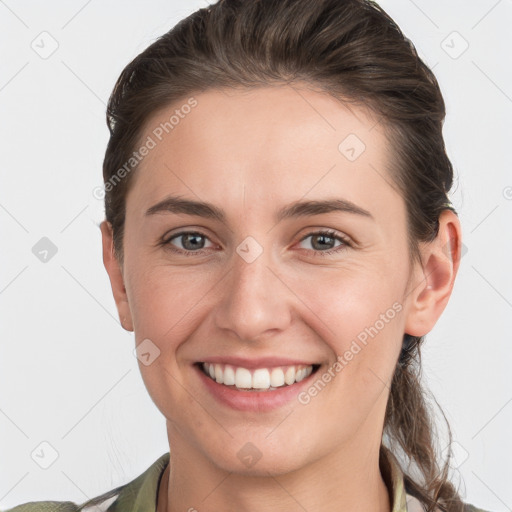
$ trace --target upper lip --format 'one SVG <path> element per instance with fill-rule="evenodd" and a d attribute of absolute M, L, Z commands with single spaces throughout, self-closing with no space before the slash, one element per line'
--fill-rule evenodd
<path fill-rule="evenodd" d="M 227 364 L 238 367 L 242 367 L 247 369 L 264 368 L 268 368 L 284 366 L 301 365 L 307 366 L 312 365 L 316 365 L 319 363 L 316 363 L 298 359 L 286 357 L 277 357 L 273 356 L 265 357 L 251 358 L 231 356 L 212 356 L 201 360 L 200 363 L 204 362 L 214 364 Z"/>

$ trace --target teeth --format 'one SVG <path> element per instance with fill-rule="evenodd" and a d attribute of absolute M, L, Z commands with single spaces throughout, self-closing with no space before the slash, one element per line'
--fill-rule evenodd
<path fill-rule="evenodd" d="M 270 372 L 266 369 L 256 369 L 252 377 L 252 387 L 256 389 L 268 389 L 270 386 Z"/>
<path fill-rule="evenodd" d="M 252 379 L 251 374 L 249 370 L 244 368 L 238 367 L 235 374 L 235 386 L 238 388 L 252 388 Z M 215 364 L 216 368 L 221 368 L 221 365 L 216 365 Z"/>
<path fill-rule="evenodd" d="M 280 368 L 274 368 L 271 373 L 270 376 L 270 385 L 275 388 L 282 386 L 285 384 L 285 379 L 283 370 Z"/>
<path fill-rule="evenodd" d="M 293 384 L 295 382 L 296 372 L 295 368 L 292 366 L 293 367 L 288 367 L 285 374 L 284 375 L 284 379 L 286 384 L 289 385 Z"/>
<path fill-rule="evenodd" d="M 222 382 L 226 385 L 235 385 L 236 380 L 235 375 L 234 369 L 230 366 L 226 365 L 224 369 L 224 382 Z"/>
<path fill-rule="evenodd" d="M 264 368 L 259 368 L 252 371 L 242 367 L 235 368 L 230 365 L 202 363 L 202 368 L 205 374 L 209 376 L 218 383 L 228 386 L 234 386 L 239 389 L 243 389 L 274 390 L 280 387 L 302 381 L 312 373 L 313 369 L 312 365 L 306 366 L 300 365 L 296 366 L 278 367 L 270 369 Z"/>
<path fill-rule="evenodd" d="M 224 381 L 223 376 L 223 372 L 221 367 L 219 366 L 221 365 L 215 365 L 214 373 L 216 382 L 223 384 Z"/>

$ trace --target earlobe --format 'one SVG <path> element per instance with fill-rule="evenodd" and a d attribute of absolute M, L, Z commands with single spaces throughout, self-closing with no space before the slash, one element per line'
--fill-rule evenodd
<path fill-rule="evenodd" d="M 112 227 L 108 221 L 104 220 L 100 225 L 100 229 L 102 234 L 103 260 L 104 265 L 109 277 L 114 298 L 118 312 L 122 327 L 128 331 L 133 331 L 133 324 L 127 295 L 122 270 L 118 260 L 115 255 L 114 249 Z"/>
<path fill-rule="evenodd" d="M 420 249 L 422 257 L 422 266 L 418 262 L 414 277 L 412 288 L 409 292 L 409 305 L 405 328 L 405 332 L 414 336 L 423 336 L 430 332 L 444 310 L 452 293 L 454 283 L 460 262 L 461 252 L 461 229 L 459 220 L 456 214 L 450 210 L 444 210 L 439 217 L 439 228 L 437 237 L 431 242 L 421 244 Z"/>

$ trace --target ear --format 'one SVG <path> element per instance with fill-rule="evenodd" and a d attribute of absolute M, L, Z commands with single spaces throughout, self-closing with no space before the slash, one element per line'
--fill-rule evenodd
<path fill-rule="evenodd" d="M 126 331 L 133 331 L 133 324 L 126 291 L 122 269 L 114 252 L 114 248 L 112 226 L 108 221 L 104 220 L 100 225 L 102 235 L 103 255 L 103 262 L 110 279 L 113 294 L 122 326 Z"/>
<path fill-rule="evenodd" d="M 420 249 L 422 264 L 417 263 L 414 271 L 409 292 L 409 301 L 405 327 L 405 333 L 415 336 L 423 336 L 431 331 L 446 306 L 451 295 L 456 275 L 460 264 L 462 244 L 461 237 L 461 228 L 459 220 L 456 214 L 450 210 L 443 210 L 439 218 L 439 228 L 437 237 L 431 242 L 420 244 Z"/>

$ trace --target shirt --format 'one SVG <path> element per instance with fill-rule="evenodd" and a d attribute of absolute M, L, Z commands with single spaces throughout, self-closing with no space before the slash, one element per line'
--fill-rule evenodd
<path fill-rule="evenodd" d="M 130 482 L 120 487 L 115 495 L 105 500 L 98 505 L 83 508 L 81 512 L 156 512 L 156 508 L 159 485 L 162 475 L 169 462 L 170 454 L 168 452 L 158 458 L 146 471 Z M 406 492 L 402 470 L 393 456 L 388 457 L 384 449 L 384 458 L 387 462 L 381 466 L 383 478 L 392 497 L 391 512 L 425 512 L 419 500 Z M 68 501 L 37 501 L 19 505 L 3 512 L 76 512 L 78 504 Z M 465 504 L 464 512 L 487 512 L 469 504 Z"/>

